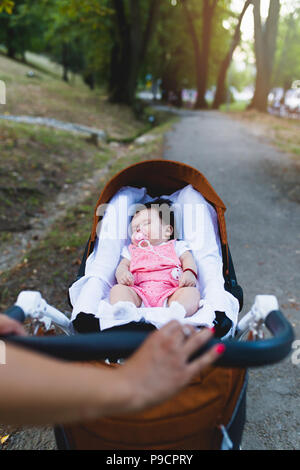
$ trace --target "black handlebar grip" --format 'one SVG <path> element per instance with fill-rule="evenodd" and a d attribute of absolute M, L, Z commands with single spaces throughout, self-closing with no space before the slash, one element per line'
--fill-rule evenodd
<path fill-rule="evenodd" d="M 72 361 L 87 361 L 105 359 L 115 360 L 119 358 L 128 358 L 143 342 L 150 333 L 142 332 L 103 332 L 97 333 L 78 334 L 73 336 L 28 337 L 10 336 L 7 340 L 23 346 L 55 357 Z M 225 352 L 215 364 L 224 367 L 258 367 L 276 363 L 283 359 L 289 354 L 294 336 L 292 327 L 280 311 L 273 311 L 267 317 L 265 321 L 266 326 L 274 336 L 269 339 L 243 342 L 232 339 L 221 341 L 214 339 L 210 340 L 206 345 L 198 350 L 190 359 L 200 356 L 212 346 L 220 342 L 225 345 Z"/>
<path fill-rule="evenodd" d="M 257 367 L 274 364 L 284 359 L 290 353 L 292 343 L 294 339 L 294 335 L 293 328 L 280 311 L 278 310 L 269 313 L 265 320 L 265 324 L 274 337 L 256 341 L 240 341 L 228 340 L 224 342 L 226 348 L 224 353 L 218 362 L 218 365 L 227 367 Z"/>

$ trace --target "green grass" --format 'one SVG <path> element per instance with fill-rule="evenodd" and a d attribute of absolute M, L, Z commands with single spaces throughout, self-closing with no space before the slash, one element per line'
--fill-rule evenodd
<path fill-rule="evenodd" d="M 289 153 L 291 153 L 296 156 L 300 155 L 300 144 L 299 146 L 295 146 L 293 142 L 283 142 L 279 140 L 275 140 L 274 142 L 276 146 L 283 151 Z"/>
<path fill-rule="evenodd" d="M 0 147 L 1 157 L 0 180 L 0 232 L 7 229 L 7 223 L 12 229 L 14 225 L 22 227 L 28 222 L 30 217 L 41 210 L 45 203 L 55 199 L 59 191 L 64 189 L 65 184 L 72 185 L 89 177 L 98 169 L 105 167 L 114 156 L 114 152 L 107 143 L 102 143 L 97 147 L 87 142 L 83 136 L 75 135 L 67 132 L 41 126 L 17 123 L 9 121 L 0 121 Z"/>
<path fill-rule="evenodd" d="M 63 73 L 62 66 L 51 61 L 48 57 L 38 54 L 26 51 L 25 55 L 26 63 L 32 68 L 36 71 L 42 72 L 55 78 L 61 79 Z"/>
<path fill-rule="evenodd" d="M 41 116 L 55 118 L 59 120 L 81 124 L 105 130 L 113 138 L 124 138 L 133 135 L 145 127 L 145 124 L 136 119 L 132 110 L 128 106 L 108 103 L 106 90 L 99 88 L 91 90 L 77 77 L 75 81 L 67 83 L 62 80 L 59 73 L 55 73 L 56 66 L 46 58 L 31 54 L 27 54 L 29 58 L 38 68 L 35 77 L 28 77 L 27 73 L 33 69 L 32 63 L 25 63 L 9 59 L 4 55 L 0 55 L 0 79 L 6 83 L 6 104 L 1 106 L 1 114 Z"/>

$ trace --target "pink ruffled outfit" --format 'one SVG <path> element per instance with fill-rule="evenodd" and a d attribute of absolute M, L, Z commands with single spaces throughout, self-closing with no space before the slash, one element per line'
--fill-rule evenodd
<path fill-rule="evenodd" d="M 131 257 L 130 266 L 130 270 L 134 278 L 134 285 L 129 287 L 135 290 L 144 302 L 145 307 L 161 307 L 166 299 L 178 289 L 179 283 L 178 279 L 182 271 L 180 260 L 175 251 L 175 240 L 171 240 L 167 242 L 159 245 L 152 245 L 148 247 L 141 247 L 131 244 L 128 247 Z"/>

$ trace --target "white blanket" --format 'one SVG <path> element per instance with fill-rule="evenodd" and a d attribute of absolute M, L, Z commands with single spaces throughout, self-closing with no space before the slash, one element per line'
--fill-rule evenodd
<path fill-rule="evenodd" d="M 224 311 L 233 322 L 233 332 L 237 323 L 239 304 L 236 298 L 224 289 L 223 266 L 216 211 L 192 185 L 188 185 L 172 194 L 160 196 L 170 199 L 173 203 L 176 228 L 175 236 L 188 242 L 194 256 L 198 270 L 197 286 L 201 294 L 200 309 L 191 317 L 182 319 L 176 318 L 185 323 L 212 326 L 212 322 L 215 316 L 215 311 Z M 85 275 L 75 282 L 69 289 L 70 298 L 73 308 L 71 320 L 74 320 L 79 312 L 92 313 L 100 319 L 101 313 L 99 306 L 101 300 L 109 301 L 109 291 L 116 282 L 115 271 L 119 263 L 121 251 L 124 245 L 130 243 L 128 228 L 132 216 L 138 203 L 142 204 L 154 199 L 147 194 L 146 188 L 137 188 L 129 186 L 125 186 L 116 193 L 107 206 L 101 225 L 97 230 L 97 236 L 93 252 L 89 256 L 86 262 Z M 164 318 L 157 322 L 157 312 L 154 308 L 150 308 L 146 317 L 141 315 L 140 320 L 148 322 L 158 327 L 170 320 L 172 316 L 169 308 L 165 308 Z M 119 318 L 116 322 L 112 319 L 110 326 L 122 324 Z M 123 323 L 139 320 L 136 315 L 132 320 L 125 318 Z"/>

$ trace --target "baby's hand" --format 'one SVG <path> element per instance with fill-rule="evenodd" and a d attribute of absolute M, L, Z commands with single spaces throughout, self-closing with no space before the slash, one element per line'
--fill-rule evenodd
<path fill-rule="evenodd" d="M 196 278 L 192 272 L 190 271 L 185 271 L 182 275 L 179 280 L 179 287 L 183 287 L 192 286 L 190 287 L 196 286 Z"/>
<path fill-rule="evenodd" d="M 117 274 L 116 277 L 118 283 L 120 284 L 127 285 L 129 286 L 134 284 L 134 279 L 132 273 L 128 270 L 123 270 Z"/>

